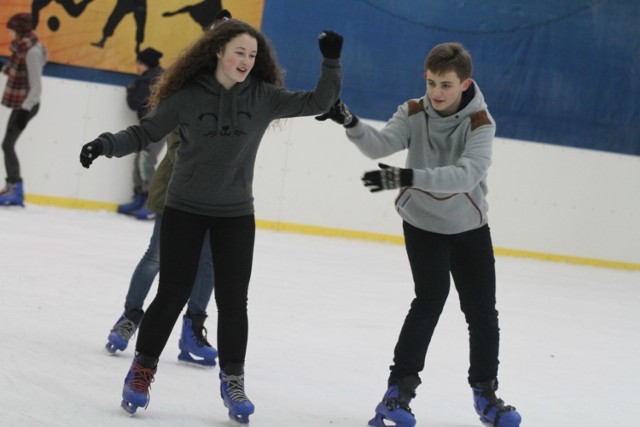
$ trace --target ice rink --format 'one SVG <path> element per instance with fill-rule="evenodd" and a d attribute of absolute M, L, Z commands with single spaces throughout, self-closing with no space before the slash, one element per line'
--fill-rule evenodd
<path fill-rule="evenodd" d="M 123 353 L 110 357 L 103 348 L 111 325 L 120 316 L 131 273 L 147 247 L 153 225 L 112 213 L 61 209 L 27 204 L 26 208 L 0 208 L 0 425 L 4 427 L 74 426 L 230 426 L 218 392 L 218 367 L 209 370 L 184 366 L 177 362 L 179 325 L 175 329 L 159 364 L 149 407 L 130 418 L 119 406 L 123 380 L 132 359 L 134 343 Z M 250 336 L 246 370 L 246 390 L 256 407 L 250 426 L 365 427 L 384 391 L 394 343 L 412 297 L 412 281 L 403 246 L 399 245 L 282 233 L 258 229 L 254 267 L 249 296 Z M 636 427 L 640 414 L 640 272 L 589 267 L 525 259 L 497 257 L 498 299 L 502 334 L 499 396 L 523 415 L 522 427 Z M 419 427 L 480 427 L 466 380 L 468 358 L 467 329 L 453 288 L 427 357 L 427 366 L 412 406 Z M 207 325 L 211 342 L 215 345 L 216 315 L 212 304 Z"/>

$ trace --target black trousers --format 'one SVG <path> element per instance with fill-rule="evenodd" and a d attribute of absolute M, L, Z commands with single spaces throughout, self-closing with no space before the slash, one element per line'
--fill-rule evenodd
<path fill-rule="evenodd" d="M 394 353 L 394 361 L 388 383 L 393 384 L 405 376 L 417 376 L 424 368 L 427 350 L 450 290 L 450 276 L 453 278 L 459 297 L 461 309 L 468 325 L 470 349 L 470 363 L 468 378 L 470 384 L 496 378 L 498 369 L 499 336 L 498 315 L 496 308 L 496 286 L 495 263 L 489 226 L 454 235 L 445 235 L 424 231 L 405 222 L 403 225 L 406 249 L 412 270 L 416 296 L 405 319 Z"/>
<path fill-rule="evenodd" d="M 139 329 L 136 351 L 147 356 L 159 358 L 168 340 L 174 326 L 191 293 L 198 267 L 201 249 L 206 234 L 209 230 L 215 282 L 214 293 L 218 311 L 218 324 L 217 345 L 221 370 L 229 363 L 244 363 L 248 337 L 247 295 L 252 268 L 255 235 L 255 219 L 253 214 L 239 217 L 211 217 L 189 213 L 165 206 L 162 219 L 160 235 L 160 272 L 158 292 L 145 314 Z"/>
<path fill-rule="evenodd" d="M 10 183 L 16 183 L 22 181 L 19 161 L 15 149 L 16 144 L 24 129 L 20 129 L 17 124 L 18 110 L 12 110 L 11 114 L 10 114 L 4 139 L 2 143 L 2 149 L 4 154 L 4 158 L 6 173 L 6 180 Z M 30 111 L 30 113 L 27 124 L 39 111 L 39 104 L 35 104 Z"/>

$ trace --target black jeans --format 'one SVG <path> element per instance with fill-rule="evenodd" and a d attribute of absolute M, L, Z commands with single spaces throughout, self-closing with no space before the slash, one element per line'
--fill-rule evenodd
<path fill-rule="evenodd" d="M 214 293 L 218 311 L 218 322 L 217 347 L 219 354 L 220 369 L 224 369 L 228 363 L 244 363 L 248 337 L 247 295 L 252 268 L 255 235 L 255 219 L 253 214 L 239 217 L 212 217 L 193 214 L 165 206 L 162 219 L 160 235 L 160 272 L 158 292 L 145 314 L 141 323 L 135 351 L 148 356 L 159 358 L 168 340 L 174 326 L 191 293 L 198 267 L 200 255 L 206 231 L 209 230 L 215 283 Z"/>
<path fill-rule="evenodd" d="M 428 347 L 449 293 L 451 274 L 459 295 L 460 305 L 468 325 L 470 348 L 470 364 L 468 379 L 470 384 L 497 378 L 499 343 L 498 313 L 496 309 L 496 290 L 495 263 L 489 226 L 454 235 L 444 235 L 421 230 L 405 222 L 403 225 L 406 249 L 412 270 L 416 297 L 412 302 L 395 348 L 389 383 L 395 383 L 404 376 L 416 376 L 423 370 Z"/>
<path fill-rule="evenodd" d="M 17 141 L 24 130 L 17 127 L 17 120 L 18 110 L 12 110 L 8 122 L 5 136 L 2 144 L 2 148 L 4 155 L 7 182 L 12 183 L 21 182 L 20 166 L 16 153 L 15 148 Z M 39 104 L 35 104 L 30 111 L 28 122 L 39 112 Z"/>

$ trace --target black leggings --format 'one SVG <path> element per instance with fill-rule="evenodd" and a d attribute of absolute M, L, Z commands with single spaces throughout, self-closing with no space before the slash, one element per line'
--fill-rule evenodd
<path fill-rule="evenodd" d="M 459 295 L 460 305 L 468 325 L 470 348 L 470 364 L 468 380 L 470 384 L 497 378 L 499 343 L 498 313 L 496 309 L 496 290 L 495 263 L 489 226 L 454 235 L 445 235 L 424 231 L 405 222 L 403 226 L 406 248 L 412 271 L 416 296 L 407 315 L 396 346 L 389 380 L 391 384 L 408 375 L 416 375 L 423 370 L 428 347 L 449 293 L 451 274 Z"/>
<path fill-rule="evenodd" d="M 160 244 L 160 273 L 158 293 L 143 317 L 137 340 L 136 351 L 147 356 L 159 358 L 168 340 L 174 326 L 191 293 L 198 267 L 200 254 L 206 231 L 209 230 L 215 282 L 214 294 L 218 310 L 218 324 L 217 345 L 221 370 L 229 363 L 244 363 L 248 337 L 247 296 L 252 267 L 255 233 L 255 219 L 253 214 L 239 217 L 212 217 L 188 213 L 165 206 L 161 225 Z"/>
<path fill-rule="evenodd" d="M 24 130 L 19 128 L 17 124 L 18 110 L 12 110 L 9 119 L 5 136 L 2 143 L 2 148 L 4 155 L 7 182 L 12 183 L 22 182 L 19 161 L 15 149 L 18 139 Z M 36 104 L 30 111 L 28 122 L 39 112 L 39 104 Z"/>

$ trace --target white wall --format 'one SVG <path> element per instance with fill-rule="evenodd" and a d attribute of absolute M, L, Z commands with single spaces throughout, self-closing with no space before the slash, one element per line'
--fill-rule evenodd
<path fill-rule="evenodd" d="M 497 138 L 489 181 L 490 222 L 496 247 L 512 250 L 640 265 L 640 157 L 620 155 Z M 265 220 L 401 236 L 401 221 L 392 206 L 395 192 L 369 193 L 361 184 L 360 177 L 363 171 L 376 168 L 376 162 L 366 158 L 347 140 L 341 127 L 332 123 L 318 122 L 311 117 L 285 120 L 267 133 L 259 152 L 255 176 L 256 218 Z M 89 170 L 82 168 L 78 160 L 80 147 L 104 131 L 116 131 L 136 122 L 135 114 L 126 107 L 124 88 L 45 77 L 43 101 L 40 112 L 24 132 L 17 147 L 27 194 L 112 203 L 127 202 L 132 194 L 132 156 L 120 159 L 98 159 Z M 404 154 L 400 153 L 383 160 L 391 165 L 404 165 Z M 1 108 L 0 123 L 5 124 L 10 110 Z M 0 85 L 4 88 L 4 78 L 0 78 Z"/>
<path fill-rule="evenodd" d="M 92 201 L 104 201 L 121 203 L 130 199 L 133 193 L 133 156 L 112 160 L 99 159 L 88 171 L 79 164 L 80 147 L 106 131 L 117 131 L 129 125 L 137 123 L 137 115 L 127 107 L 124 88 L 55 78 L 43 78 L 43 94 L 40 110 L 24 131 L 16 146 L 26 193 Z M 0 109 L 0 124 L 4 136 L 10 110 L 3 106 Z M 4 75 L 0 79 L 0 87 L 4 88 L 6 79 Z M 2 160 L 4 166 L 4 156 L 1 152 Z"/>

